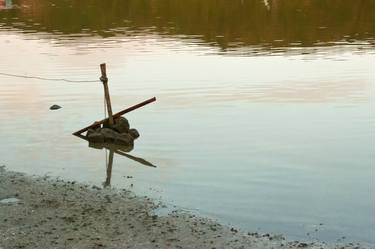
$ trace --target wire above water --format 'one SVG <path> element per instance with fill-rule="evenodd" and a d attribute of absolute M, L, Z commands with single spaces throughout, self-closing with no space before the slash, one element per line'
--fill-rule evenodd
<path fill-rule="evenodd" d="M 74 80 L 62 78 L 48 78 L 37 76 L 20 75 L 14 74 L 4 73 L 0 72 L 0 75 L 4 76 L 20 78 L 33 79 L 48 81 L 60 81 L 72 83 L 89 83 L 100 82 L 100 80 Z"/>

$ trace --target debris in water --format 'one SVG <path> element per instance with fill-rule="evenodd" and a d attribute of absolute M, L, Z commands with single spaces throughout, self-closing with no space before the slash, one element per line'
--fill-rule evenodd
<path fill-rule="evenodd" d="M 129 121 L 124 117 L 120 117 L 114 120 L 114 123 L 111 127 L 107 122 L 101 127 L 94 129 L 89 129 L 86 134 L 87 140 L 91 143 L 105 143 L 118 145 L 125 146 L 134 146 L 134 140 L 139 137 L 139 132 L 135 129 L 130 129 Z"/>
<path fill-rule="evenodd" d="M 60 106 L 55 104 L 51 106 L 50 109 L 51 110 L 57 110 L 63 107 Z"/>

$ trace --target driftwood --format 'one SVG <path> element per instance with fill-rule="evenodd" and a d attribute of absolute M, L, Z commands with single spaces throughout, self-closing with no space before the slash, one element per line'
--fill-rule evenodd
<path fill-rule="evenodd" d="M 115 119 L 125 114 L 144 106 L 157 100 L 156 99 L 155 97 L 154 97 L 147 100 L 121 111 L 114 114 L 113 113 L 113 118 Z M 88 130 L 88 129 L 97 127 L 104 123 L 109 121 L 109 117 L 105 119 L 101 120 L 94 123 L 73 133 L 73 135 L 79 136 L 82 133 Z"/>

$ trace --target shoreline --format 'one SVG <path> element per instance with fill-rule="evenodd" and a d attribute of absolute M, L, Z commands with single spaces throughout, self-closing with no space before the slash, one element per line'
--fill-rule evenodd
<path fill-rule="evenodd" d="M 298 248 L 318 249 L 338 248 L 353 249 L 364 248 L 357 244 L 338 244 L 332 245 L 324 243 L 291 241 L 287 241 L 283 236 L 246 232 L 221 224 L 216 221 L 180 210 L 174 211 L 165 216 L 156 216 L 155 211 L 158 206 L 153 200 L 147 197 L 138 197 L 128 190 L 104 189 L 79 183 L 46 177 L 36 177 L 6 170 L 0 167 L 0 200 L 9 200 L 9 203 L 0 203 L 0 249 L 27 248 L 77 248 L 81 249 L 112 248 L 204 248 L 216 249 L 223 248 L 287 249 Z"/>

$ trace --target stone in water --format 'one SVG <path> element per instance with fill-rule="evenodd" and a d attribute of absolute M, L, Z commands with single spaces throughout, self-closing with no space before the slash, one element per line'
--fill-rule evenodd
<path fill-rule="evenodd" d="M 57 110 L 63 107 L 60 106 L 55 104 L 51 106 L 50 109 L 51 110 Z"/>

